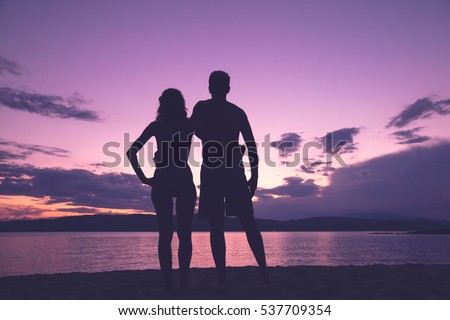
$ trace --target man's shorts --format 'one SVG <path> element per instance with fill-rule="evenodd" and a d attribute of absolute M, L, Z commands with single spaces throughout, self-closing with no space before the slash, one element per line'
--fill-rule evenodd
<path fill-rule="evenodd" d="M 249 215 L 253 216 L 254 212 L 250 193 L 244 170 L 244 168 L 210 168 L 202 167 L 201 172 L 200 198 L 199 201 L 199 218 L 204 219 L 208 219 L 216 217 L 223 217 L 226 212 L 226 216 L 244 216 Z"/>

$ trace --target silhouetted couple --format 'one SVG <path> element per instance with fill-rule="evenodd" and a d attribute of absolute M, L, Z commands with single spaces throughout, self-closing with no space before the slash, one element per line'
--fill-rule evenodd
<path fill-rule="evenodd" d="M 188 119 L 184 98 L 178 89 L 166 89 L 159 99 L 160 104 L 155 122 L 150 123 L 140 136 L 128 150 L 127 155 L 137 175 L 142 183 L 152 186 L 152 200 L 156 211 L 159 227 L 159 240 L 158 247 L 159 259 L 166 290 L 172 290 L 172 261 L 171 242 L 173 234 L 172 216 L 173 208 L 173 198 L 176 199 L 177 232 L 179 240 L 178 256 L 180 271 L 180 287 L 185 289 L 192 252 L 191 232 L 194 209 L 196 201 L 196 189 L 193 183 L 192 173 L 188 164 L 189 151 L 193 134 L 201 139 L 203 160 L 201 171 L 201 178 L 199 208 L 199 217 L 208 220 L 210 225 L 210 242 L 219 282 L 225 283 L 226 248 L 224 234 L 224 215 L 238 217 L 246 233 L 248 242 L 259 266 L 263 281 L 268 281 L 268 276 L 263 241 L 254 219 L 252 199 L 257 187 L 258 173 L 258 157 L 254 137 L 245 112 L 235 105 L 226 100 L 230 87 L 230 77 L 224 71 L 213 71 L 209 78 L 209 89 L 212 99 L 198 102 L 194 108 L 191 118 Z M 157 150 L 154 159 L 156 169 L 153 178 L 147 178 L 140 167 L 136 154 L 153 135 L 157 140 Z M 251 170 L 251 179 L 247 181 L 242 160 L 245 150 L 244 146 L 238 144 L 241 133 L 246 144 Z"/>

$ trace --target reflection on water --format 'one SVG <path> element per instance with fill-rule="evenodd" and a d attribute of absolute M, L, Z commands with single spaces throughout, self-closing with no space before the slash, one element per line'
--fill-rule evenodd
<path fill-rule="evenodd" d="M 134 233 L 6 233 L 0 234 L 0 276 L 10 275 L 44 273 L 93 272 L 119 270 L 159 268 L 157 249 L 158 234 L 150 232 Z M 429 264 L 450 264 L 450 235 L 371 234 L 366 232 L 265 232 L 263 236 L 269 266 L 318 265 L 352 265 L 416 263 Z M 227 253 L 227 266 L 241 266 L 256 265 L 246 240 L 245 234 L 238 232 L 226 233 Z M 208 233 L 195 232 L 193 236 L 194 251 L 191 267 L 214 267 L 210 249 Z M 178 242 L 175 234 L 172 248 L 177 249 Z M 174 267 L 178 267 L 176 253 L 174 249 Z"/>

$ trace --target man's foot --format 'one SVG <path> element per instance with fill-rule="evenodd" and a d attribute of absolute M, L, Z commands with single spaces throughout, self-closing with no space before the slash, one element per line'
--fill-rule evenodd
<path fill-rule="evenodd" d="M 219 286 L 220 285 L 225 285 L 226 283 L 226 279 L 225 272 L 219 272 L 217 276 Z"/>
<path fill-rule="evenodd" d="M 262 279 L 263 283 L 268 283 L 272 282 L 270 280 L 268 269 L 267 267 L 262 267 L 261 269 L 260 267 L 260 272 Z"/>
<path fill-rule="evenodd" d="M 168 283 L 164 283 L 164 291 L 168 292 L 172 292 L 173 290 L 173 286 L 172 282 Z"/>
<path fill-rule="evenodd" d="M 164 280 L 164 291 L 169 292 L 173 291 L 173 284 L 171 279 L 169 280 Z"/>
<path fill-rule="evenodd" d="M 180 290 L 183 291 L 186 289 L 188 280 L 187 281 L 188 276 L 187 278 L 187 272 L 185 272 L 181 271 L 180 276 Z"/>

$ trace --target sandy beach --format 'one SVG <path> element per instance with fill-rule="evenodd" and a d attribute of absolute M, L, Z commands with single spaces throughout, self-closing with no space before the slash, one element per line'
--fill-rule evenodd
<path fill-rule="evenodd" d="M 169 293 L 162 290 L 162 283 L 159 270 L 125 271 L 118 271 L 94 273 L 78 273 L 0 277 L 0 300 L 17 299 L 67 300 L 74 299 L 86 300 L 103 299 L 109 300 L 120 299 L 233 299 L 399 299 L 437 299 L 450 300 L 450 265 L 373 265 L 369 266 L 350 266 L 328 267 L 309 266 L 287 267 L 270 267 L 272 281 L 268 284 L 261 283 L 257 267 L 238 267 L 228 268 L 228 281 L 226 285 L 216 285 L 214 269 L 191 269 L 189 287 L 184 291 L 175 290 Z M 177 280 L 177 270 L 174 270 L 174 279 Z"/>

